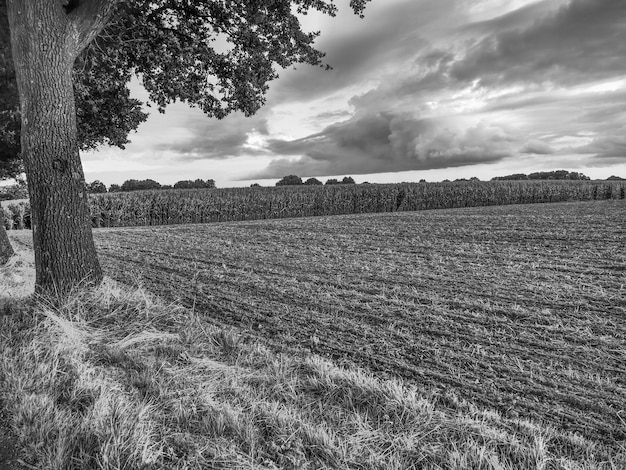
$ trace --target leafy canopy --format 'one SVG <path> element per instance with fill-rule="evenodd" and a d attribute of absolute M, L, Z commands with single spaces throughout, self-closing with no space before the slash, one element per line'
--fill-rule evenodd
<path fill-rule="evenodd" d="M 298 16 L 314 9 L 334 17 L 337 8 L 333 1 L 313 0 L 132 0 L 119 3 L 110 23 L 89 49 L 88 53 L 103 54 L 115 69 L 135 72 L 140 76 L 151 100 L 156 103 L 161 111 L 167 104 L 180 100 L 202 109 L 207 115 L 222 118 L 232 111 L 240 111 L 247 115 L 255 113 L 263 104 L 269 81 L 277 77 L 276 67 L 288 67 L 295 63 L 321 64 L 324 54 L 316 49 L 313 44 L 319 33 L 302 31 Z M 351 0 L 350 5 L 356 13 L 361 14 L 368 0 Z"/>
<path fill-rule="evenodd" d="M 85 53 L 78 58 L 73 69 L 79 141 L 81 149 L 92 149 L 104 144 L 122 147 L 128 142 L 127 135 L 148 117 L 142 110 L 142 104 L 139 100 L 131 99 L 128 84 L 131 77 L 130 72 L 116 68 L 112 62 L 104 60 L 101 53 Z M 20 132 L 21 124 L 18 91 L 12 57 L 6 5 L 5 0 L 0 0 L 0 179 L 14 177 L 23 172 L 20 157 Z"/>

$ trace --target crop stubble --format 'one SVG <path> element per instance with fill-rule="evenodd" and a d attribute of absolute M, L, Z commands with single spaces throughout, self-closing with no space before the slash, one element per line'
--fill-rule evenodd
<path fill-rule="evenodd" d="M 454 406 L 452 394 L 511 416 L 527 417 L 613 445 L 626 439 L 626 200 L 593 202 L 491 207 L 180 226 L 106 229 L 95 231 L 101 259 L 108 275 L 126 282 L 140 281 L 147 289 L 172 300 L 177 299 L 219 325 L 236 328 L 280 350 L 304 349 L 395 377 L 400 376 L 424 390 L 434 390 L 442 406 Z"/>

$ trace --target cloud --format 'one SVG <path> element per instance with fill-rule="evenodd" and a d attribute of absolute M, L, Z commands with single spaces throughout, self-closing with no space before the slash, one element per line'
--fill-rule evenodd
<path fill-rule="evenodd" d="M 268 150 L 276 154 L 290 157 L 275 160 L 262 172 L 250 178 L 274 178 L 294 173 L 306 176 L 323 176 L 343 174 L 360 174 L 435 169 L 494 162 L 512 155 L 513 139 L 500 128 L 483 123 L 467 128 L 457 130 L 445 127 L 433 120 L 420 120 L 406 114 L 380 113 L 360 116 L 326 127 L 322 132 L 291 141 L 269 140 Z"/>
<path fill-rule="evenodd" d="M 520 153 L 546 155 L 555 153 L 555 150 L 548 144 L 539 140 L 533 139 L 526 142 L 519 151 Z"/>
<path fill-rule="evenodd" d="M 600 161 L 605 164 L 622 164 L 626 163 L 626 125 L 620 128 L 614 129 L 612 132 L 597 136 L 587 145 L 576 147 L 571 149 L 572 153 L 587 154 L 593 154 L 594 163 L 599 163 Z"/>
<path fill-rule="evenodd" d="M 268 135 L 267 118 L 264 113 L 248 118 L 240 113 L 234 113 L 222 120 L 208 118 L 200 112 L 186 114 L 185 119 L 178 123 L 176 128 L 168 130 L 170 135 L 162 141 L 153 143 L 151 147 L 158 152 L 165 152 L 177 159 L 188 160 L 211 159 L 224 159 L 244 155 L 252 155 L 265 153 L 260 147 L 250 144 L 250 136 L 255 135 Z M 178 128 L 178 137 L 175 135 Z"/>
<path fill-rule="evenodd" d="M 389 1 L 373 2 L 368 6 L 364 19 L 357 18 L 347 8 L 341 9 L 337 18 L 328 18 L 323 22 L 324 31 L 315 47 L 328 53 L 323 62 L 333 66 L 332 70 L 328 71 L 318 67 L 300 66 L 295 70 L 282 70 L 280 79 L 271 86 L 268 102 L 276 103 L 310 101 L 368 81 L 375 80 L 384 74 L 397 69 L 397 65 L 409 60 L 419 51 L 430 46 L 424 35 L 429 30 L 437 34 L 449 27 L 448 23 L 455 17 L 458 6 L 458 0 L 440 0 L 436 2 L 413 0 Z"/>
<path fill-rule="evenodd" d="M 351 116 L 350 112 L 346 110 L 338 110 L 334 111 L 331 111 L 320 113 L 310 118 L 315 121 L 322 121 L 330 119 L 346 118 Z"/>
<path fill-rule="evenodd" d="M 532 6 L 497 19 L 487 25 L 493 28 L 491 33 L 471 46 L 460 60 L 454 63 L 448 72 L 455 80 L 465 82 L 477 80 L 484 86 L 518 83 L 535 83 L 552 82 L 558 85 L 571 85 L 615 76 L 626 72 L 626 41 L 626 3 L 622 0 L 573 0 L 568 4 L 562 6 L 551 14 L 542 17 L 533 11 L 535 20 L 527 27 L 520 27 L 519 16 L 535 9 L 542 8 L 542 5 Z M 493 29 L 505 26 L 507 30 L 494 34 Z"/>
<path fill-rule="evenodd" d="M 626 2 L 622 0 L 573 0 L 569 2 L 555 1 L 537 2 L 494 19 L 459 27 L 456 36 L 450 35 L 438 42 L 434 41 L 413 51 L 410 67 L 398 67 L 403 73 L 390 74 L 377 86 L 351 100 L 351 104 L 358 108 L 383 109 L 402 107 L 409 103 L 425 111 L 424 102 L 435 100 L 443 104 L 453 102 L 460 89 L 470 89 L 473 96 L 486 95 L 487 104 L 501 103 L 500 98 L 490 98 L 489 94 L 501 89 L 517 88 L 518 104 L 523 105 L 526 95 L 543 91 L 548 95 L 562 89 L 626 76 Z"/>

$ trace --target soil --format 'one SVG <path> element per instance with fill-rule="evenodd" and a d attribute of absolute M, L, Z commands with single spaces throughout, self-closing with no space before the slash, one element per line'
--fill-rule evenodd
<path fill-rule="evenodd" d="M 623 409 L 626 365 L 624 313 L 626 200 L 494 207 L 180 226 L 106 229 L 94 233 L 105 272 L 118 281 L 141 285 L 156 294 L 189 307 L 218 326 L 238 329 L 280 351 L 302 349 L 386 375 L 401 378 L 418 387 L 452 394 L 483 407 L 494 409 L 506 416 L 535 420 L 618 448 L 626 439 L 622 418 L 614 411 Z"/>

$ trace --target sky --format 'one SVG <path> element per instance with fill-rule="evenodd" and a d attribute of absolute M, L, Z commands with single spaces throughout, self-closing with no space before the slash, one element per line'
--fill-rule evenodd
<path fill-rule="evenodd" d="M 280 77 L 271 83 L 266 105 L 251 119 L 236 113 L 220 121 L 182 103 L 171 104 L 164 114 L 155 113 L 130 136 L 131 143 L 124 150 L 106 147 L 82 155 L 86 179 L 119 184 L 126 180 L 152 178 L 165 185 L 188 179 L 214 179 L 218 187 L 272 185 L 282 177 L 292 174 L 324 180 L 352 176 L 356 182 L 385 183 L 477 177 L 484 180 L 503 175 L 565 169 L 601 179 L 614 175 L 626 177 L 626 0 L 371 0 L 363 20 L 354 15 L 344 0 L 338 0 L 340 11 L 335 19 L 313 13 L 302 18 L 304 30 L 321 30 L 316 46 L 327 53 L 325 60 L 333 70 L 303 65 L 279 71 Z M 145 100 L 147 96 L 138 81 L 130 86 L 135 97 Z"/>

